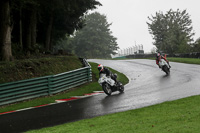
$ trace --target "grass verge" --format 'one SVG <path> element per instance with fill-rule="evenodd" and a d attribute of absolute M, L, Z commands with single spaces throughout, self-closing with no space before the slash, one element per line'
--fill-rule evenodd
<path fill-rule="evenodd" d="M 170 57 L 166 59 L 170 60 L 168 61 L 177 62 L 190 64 L 200 64 L 200 59 L 196 58 L 174 58 Z"/>
<path fill-rule="evenodd" d="M 192 97 L 186 98 L 174 101 L 167 102 L 160 104 L 147 107 L 139 109 L 123 112 L 98 117 L 79 121 L 65 124 L 48 128 L 44 128 L 39 130 L 28 131 L 27 133 L 38 133 L 36 132 L 45 133 L 62 133 L 66 132 L 75 133 L 119 133 L 125 132 L 126 133 L 168 133 L 170 132 L 175 133 L 199 133 L 200 129 L 199 122 L 200 124 L 200 96 L 194 96 Z"/>
<path fill-rule="evenodd" d="M 62 99 L 70 98 L 72 96 L 81 96 L 85 94 L 90 93 L 94 91 L 102 91 L 102 90 L 101 86 L 97 83 L 98 76 L 98 72 L 97 68 L 98 64 L 94 63 L 91 62 L 90 64 L 92 68 L 93 76 L 93 81 L 87 84 L 83 85 L 79 87 L 73 88 L 64 92 L 60 93 L 56 95 L 48 96 L 35 99 L 32 99 L 28 101 L 21 102 L 14 104 L 0 107 L 0 113 L 5 112 L 21 109 L 47 104 L 56 102 L 55 101 L 55 100 Z M 110 68 L 110 69 L 113 73 L 117 73 L 118 75 L 118 80 L 120 80 L 123 84 L 127 84 L 128 82 L 128 78 L 124 75 L 121 73 L 114 70 Z"/>
<path fill-rule="evenodd" d="M 200 59 L 196 58 L 183 58 L 171 57 L 167 57 L 167 61 L 168 60 L 172 62 L 186 63 L 189 64 L 200 64 Z M 146 59 L 155 60 L 155 58 L 137 58 L 140 59 Z M 131 60 L 127 58 L 125 59 L 122 60 Z M 114 59 L 117 60 L 121 60 L 119 59 Z"/>
<path fill-rule="evenodd" d="M 183 58 L 171 57 L 167 57 L 167 60 L 171 62 L 177 62 L 181 63 L 194 64 L 199 64 L 200 66 L 200 59 L 196 58 Z M 155 58 L 146 58 L 148 59 L 155 60 Z"/>

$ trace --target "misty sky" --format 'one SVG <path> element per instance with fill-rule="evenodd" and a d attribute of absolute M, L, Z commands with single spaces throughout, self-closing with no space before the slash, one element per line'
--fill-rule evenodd
<path fill-rule="evenodd" d="M 145 53 L 146 52 L 150 52 L 153 47 L 152 43 L 153 41 L 151 35 L 149 34 L 148 27 L 146 23 L 149 19 L 147 17 L 152 15 L 155 16 L 155 13 L 161 11 L 164 13 L 164 14 L 172 8 L 175 12 L 178 8 L 182 11 L 186 9 L 192 20 L 192 24 L 194 32 L 196 33 L 194 37 L 195 40 L 200 37 L 200 1 L 198 0 L 99 0 L 99 2 L 101 2 L 103 6 L 97 8 L 99 9 L 93 11 L 96 11 L 107 16 L 107 18 L 108 22 L 113 24 L 109 27 L 113 33 L 113 37 L 114 36 L 118 39 L 117 41 L 121 49 L 127 48 L 135 45 L 136 44 L 143 44 Z"/>

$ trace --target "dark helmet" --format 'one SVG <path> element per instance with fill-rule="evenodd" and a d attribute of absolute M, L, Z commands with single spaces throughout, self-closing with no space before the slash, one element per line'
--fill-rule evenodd
<path fill-rule="evenodd" d="M 104 68 L 102 64 L 99 64 L 98 66 L 98 70 L 101 72 L 103 69 Z"/>

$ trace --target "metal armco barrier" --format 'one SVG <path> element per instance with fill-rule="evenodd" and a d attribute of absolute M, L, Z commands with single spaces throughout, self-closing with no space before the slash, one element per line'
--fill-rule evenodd
<path fill-rule="evenodd" d="M 12 103 L 30 99 L 42 96 L 52 95 L 65 90 L 81 85 L 90 81 L 92 81 L 92 74 L 91 67 L 88 62 L 84 59 L 82 59 L 82 61 L 85 67 L 71 71 L 55 75 L 53 75 L 42 77 L 19 81 L 1 84 L 0 85 L 0 106 L 3 105 L 10 104 Z"/>

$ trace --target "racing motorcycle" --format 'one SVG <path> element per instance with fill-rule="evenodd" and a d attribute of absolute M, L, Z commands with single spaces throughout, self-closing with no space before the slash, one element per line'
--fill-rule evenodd
<path fill-rule="evenodd" d="M 124 92 L 124 88 L 123 84 L 119 81 L 116 81 L 116 82 L 112 79 L 110 78 L 112 77 L 107 77 L 106 74 L 102 74 L 104 73 L 100 74 L 100 76 L 98 82 L 102 87 L 103 91 L 108 95 L 110 95 L 113 93 L 111 92 L 119 91 L 120 93 Z M 117 74 L 114 74 L 115 78 L 117 78 Z"/>
<path fill-rule="evenodd" d="M 159 65 L 160 67 L 167 75 L 170 74 L 170 67 L 168 63 L 163 59 L 160 59 L 159 61 Z"/>

